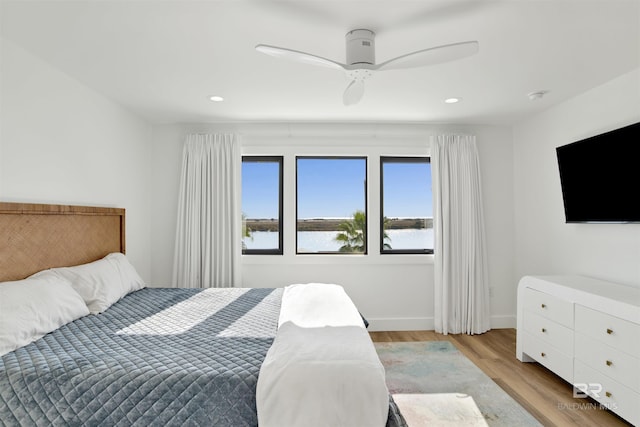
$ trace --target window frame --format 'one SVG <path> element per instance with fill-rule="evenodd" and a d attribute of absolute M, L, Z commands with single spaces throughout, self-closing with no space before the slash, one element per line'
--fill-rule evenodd
<path fill-rule="evenodd" d="M 368 207 L 368 175 L 369 159 L 367 155 L 296 155 L 295 158 L 295 244 L 295 256 L 300 255 L 304 256 L 311 255 L 335 255 L 358 256 L 368 255 L 369 237 L 368 228 L 369 224 Z M 299 166 L 298 159 L 316 159 L 337 160 L 341 159 L 364 160 L 364 180 L 363 184 L 364 190 L 365 233 L 364 238 L 364 252 L 347 252 L 331 251 L 309 252 L 299 252 L 298 237 L 299 194 L 298 175 Z"/>
<path fill-rule="evenodd" d="M 278 199 L 278 242 L 279 248 L 271 249 L 242 249 L 242 255 L 283 255 L 284 251 L 283 226 L 284 222 L 283 217 L 283 176 L 284 156 L 268 155 L 269 156 L 257 155 L 242 155 L 242 164 L 246 161 L 255 163 L 268 162 L 278 163 L 279 172 L 278 173 Z"/>
<path fill-rule="evenodd" d="M 380 255 L 405 255 L 409 254 L 428 255 L 434 255 L 434 249 L 385 249 L 384 244 L 384 171 L 383 173 L 385 163 L 426 163 L 430 164 L 431 160 L 430 156 L 380 156 L 380 183 L 379 187 L 380 193 L 380 208 L 379 210 L 380 214 L 379 219 L 380 233 L 379 237 Z"/>

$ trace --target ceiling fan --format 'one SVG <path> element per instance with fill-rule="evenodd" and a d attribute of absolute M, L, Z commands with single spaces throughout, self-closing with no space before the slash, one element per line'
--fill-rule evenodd
<path fill-rule="evenodd" d="M 328 67 L 345 71 L 351 80 L 343 95 L 343 101 L 345 105 L 353 105 L 360 101 L 364 93 L 364 81 L 378 71 L 419 67 L 443 63 L 467 57 L 477 53 L 479 49 L 479 43 L 475 41 L 468 41 L 438 46 L 421 50 L 396 57 L 379 64 L 375 64 L 375 33 L 367 29 L 356 29 L 348 32 L 345 37 L 346 41 L 346 64 L 308 53 L 285 48 L 262 44 L 255 45 L 256 50 L 265 54 L 280 58 L 288 59 L 307 64 Z"/>

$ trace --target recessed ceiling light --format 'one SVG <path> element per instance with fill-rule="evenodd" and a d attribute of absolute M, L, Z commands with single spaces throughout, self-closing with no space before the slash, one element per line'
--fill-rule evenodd
<path fill-rule="evenodd" d="M 446 98 L 444 102 L 448 104 L 452 104 L 461 101 L 461 98 L 453 97 L 451 98 Z"/>
<path fill-rule="evenodd" d="M 224 101 L 224 98 L 220 96 L 217 96 L 213 95 L 215 96 L 210 96 L 210 98 L 209 99 L 214 102 L 220 102 Z"/>

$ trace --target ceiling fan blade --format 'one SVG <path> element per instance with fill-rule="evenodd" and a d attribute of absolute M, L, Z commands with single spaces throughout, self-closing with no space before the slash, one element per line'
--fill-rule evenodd
<path fill-rule="evenodd" d="M 479 48 L 479 44 L 476 40 L 457 43 L 439 46 L 418 51 L 403 55 L 389 60 L 378 65 L 376 69 L 380 71 L 386 70 L 418 67 L 432 65 L 452 61 L 470 56 L 478 52 Z"/>
<path fill-rule="evenodd" d="M 346 66 L 338 62 L 329 59 L 303 52 L 290 49 L 267 45 L 259 44 L 254 47 L 255 49 L 260 52 L 274 57 L 283 58 L 307 64 L 327 67 L 331 68 L 344 70 Z"/>
<path fill-rule="evenodd" d="M 357 103 L 362 99 L 364 92 L 364 80 L 353 80 L 347 87 L 343 95 L 343 102 L 345 106 L 353 105 Z"/>

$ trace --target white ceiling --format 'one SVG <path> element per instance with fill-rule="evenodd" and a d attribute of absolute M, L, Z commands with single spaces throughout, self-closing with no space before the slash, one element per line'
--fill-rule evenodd
<path fill-rule="evenodd" d="M 640 0 L 536 0 L 321 1 L 229 0 L 208 1 L 114 0 L 92 1 L 1 1 L 1 35 L 153 123 L 232 121 L 388 121 L 507 124 L 576 95 L 640 66 Z M 342 93 L 348 82 L 343 73 L 327 68 L 315 67 L 266 56 L 253 50 L 256 44 L 263 43 L 299 50 L 345 62 L 344 34 L 354 28 L 367 28 L 376 32 L 376 60 L 380 62 L 402 54 L 434 46 L 468 40 L 479 40 L 480 52 L 475 56 L 449 63 L 419 69 L 386 71 L 366 81 L 366 93 L 360 104 L 348 107 L 342 106 Z M 526 94 L 540 90 L 550 91 L 542 100 L 530 101 Z M 442 100 L 452 96 L 464 98 L 459 104 L 446 105 Z M 225 102 L 213 103 L 207 98 L 214 94 L 224 96 Z"/>

